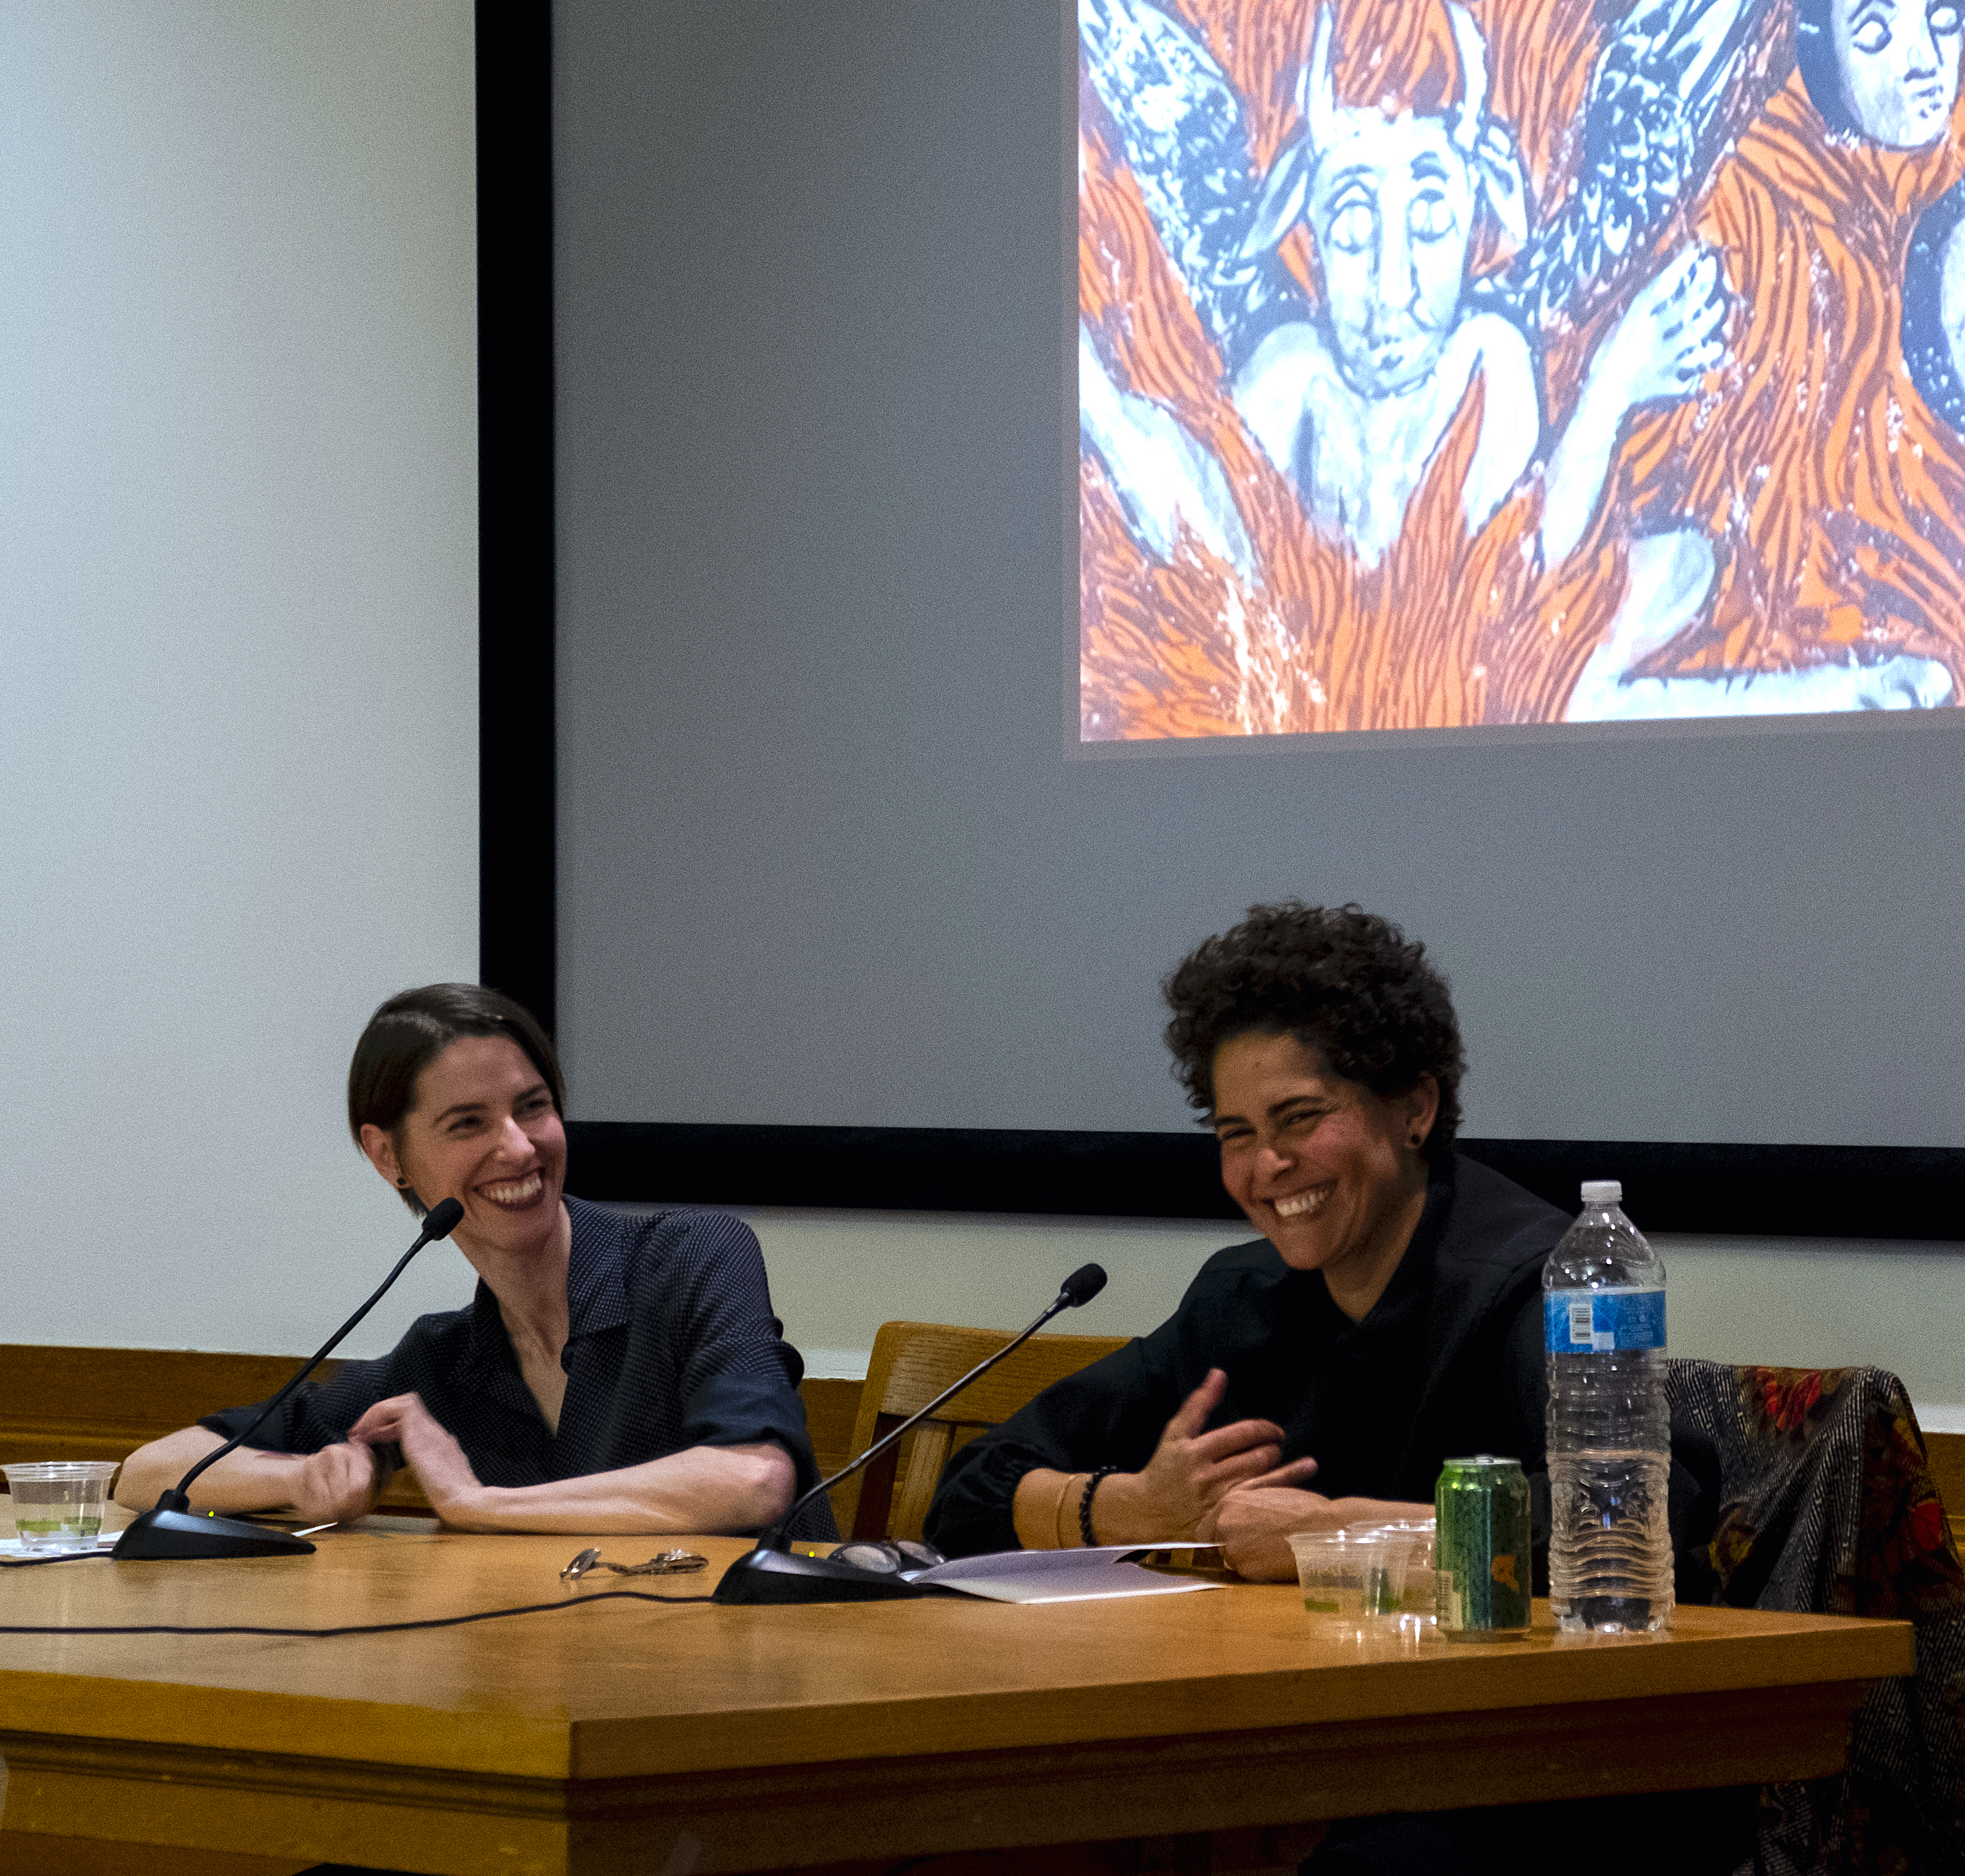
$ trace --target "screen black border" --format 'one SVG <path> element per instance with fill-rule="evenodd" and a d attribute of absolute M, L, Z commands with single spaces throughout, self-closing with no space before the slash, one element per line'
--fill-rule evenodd
<path fill-rule="evenodd" d="M 478 234 L 480 647 L 479 654 L 480 971 L 481 981 L 514 997 L 552 1030 L 556 1024 L 555 438 L 550 7 L 545 0 L 477 0 L 475 12 Z"/>
<path fill-rule="evenodd" d="M 480 967 L 482 980 L 516 997 L 552 1030 L 557 1017 L 554 398 L 551 12 L 546 0 L 478 0 L 475 8 L 480 451 Z M 570 1124 L 570 1189 L 585 1197 L 626 1202 L 1232 1220 L 1240 1216 L 1220 1187 L 1207 1135 L 577 1122 Z M 1669 1232 L 1881 1240 L 1965 1241 L 1965 1149 L 1470 1139 L 1465 1150 L 1567 1209 L 1582 1177 L 1621 1177 L 1632 1211 L 1646 1229 Z"/>
<path fill-rule="evenodd" d="M 1087 1216 L 1240 1220 L 1220 1182 L 1214 1140 L 1202 1132 L 1172 1134 L 580 1122 L 569 1124 L 569 1190 L 610 1201 Z M 1955 1149 L 1465 1139 L 1462 1150 L 1567 1211 L 1576 1209 L 1584 1178 L 1620 1178 L 1628 1209 L 1646 1231 L 1701 1235 L 1940 1242 L 1965 1236 L 1965 1153 Z"/>

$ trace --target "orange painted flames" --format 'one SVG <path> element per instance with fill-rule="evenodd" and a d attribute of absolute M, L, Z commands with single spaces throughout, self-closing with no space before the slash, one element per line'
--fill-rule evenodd
<path fill-rule="evenodd" d="M 1097 740 L 1559 721 L 1581 671 L 1622 599 L 1627 527 L 1697 525 L 1715 538 L 1721 573 L 1706 612 L 1644 668 L 1654 676 L 1790 667 L 1879 644 L 1943 659 L 1965 690 L 1965 586 L 1954 561 L 1965 535 L 1965 476 L 1955 438 L 1922 407 L 1903 370 L 1899 339 L 1902 262 L 1916 213 L 1958 173 L 1954 143 L 1922 156 L 1832 146 L 1793 83 L 1760 111 L 1767 89 L 1731 103 L 1745 130 L 1719 165 L 1697 211 L 1698 237 L 1722 247 L 1739 304 L 1729 332 L 1735 359 L 1703 400 L 1632 421 L 1593 530 L 1564 565 L 1545 570 L 1536 558 L 1539 496 L 1532 474 L 1482 528 L 1469 535 L 1458 498 L 1482 417 L 1483 385 L 1476 377 L 1411 501 L 1400 538 L 1375 567 L 1314 528 L 1224 394 L 1220 361 L 1168 262 L 1089 85 L 1081 141 L 1080 310 L 1124 381 L 1169 407 L 1220 461 L 1235 491 L 1257 571 L 1249 586 L 1189 536 L 1165 564 L 1141 551 L 1096 458 L 1081 462 L 1081 735 Z M 1544 208 L 1560 200 L 1578 156 L 1570 136 L 1597 50 L 1590 0 L 1494 0 L 1474 8 L 1490 50 L 1490 114 L 1513 127 Z M 1186 0 L 1180 9 L 1243 97 L 1259 165 L 1296 133 L 1294 79 L 1309 40 L 1310 0 Z M 1601 305 L 1581 329 L 1544 336 L 1551 433 L 1568 416 L 1590 348 L 1618 309 Z M 1284 256 L 1314 300 L 1316 257 L 1299 226 Z M 1433 69 L 1437 48 L 1415 28 L 1410 47 L 1381 69 Z M 1469 257 L 1477 275 L 1505 262 L 1499 236 L 1484 223 Z M 1358 9 L 1346 5 L 1350 78 L 1359 89 Z"/>
<path fill-rule="evenodd" d="M 1720 375 L 1722 420 L 1703 422 L 1687 410 L 1648 417 L 1632 426 L 1623 458 L 1622 496 L 1649 525 L 1684 518 L 1711 533 L 1720 564 L 1708 613 L 1646 661 L 1646 675 L 1787 669 L 1896 651 L 1939 660 L 1965 690 L 1965 580 L 1957 564 L 1965 534 L 1965 463 L 1955 436 L 1926 410 L 1912 386 L 1902 354 L 1902 274 L 1918 216 L 1965 173 L 1957 133 L 1928 150 L 1899 153 L 1829 133 L 1796 75 L 1790 78 L 1717 170 L 1696 221 L 1699 237 L 1722 249 L 1738 305 L 1731 337 L 1735 362 Z"/>

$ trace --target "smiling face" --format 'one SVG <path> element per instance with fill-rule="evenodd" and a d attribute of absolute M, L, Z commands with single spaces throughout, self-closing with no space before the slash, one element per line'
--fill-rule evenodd
<path fill-rule="evenodd" d="M 1889 147 L 1907 149 L 1930 144 L 1944 134 L 1957 94 L 1961 28 L 1965 24 L 1958 0 L 1829 0 L 1829 30 L 1844 101 L 1851 118 L 1866 137 Z"/>
<path fill-rule="evenodd" d="M 1362 1299 L 1367 1310 L 1397 1267 L 1423 1206 L 1428 1180 L 1420 1148 L 1437 1113 L 1438 1087 L 1430 1076 L 1408 1094 L 1385 1099 L 1330 1072 L 1319 1052 L 1293 1036 L 1249 1032 L 1227 1042 L 1217 1052 L 1213 1065 L 1214 1117 L 1225 1188 L 1292 1269 L 1321 1271 L 1341 1307 Z"/>
<path fill-rule="evenodd" d="M 443 1049 L 417 1075 L 412 1107 L 392 1134 L 371 1124 L 362 1129 L 362 1145 L 380 1172 L 393 1183 L 404 1180 L 426 1207 L 453 1197 L 464 1206 L 464 1219 L 454 1235 L 465 1244 L 506 1252 L 523 1252 L 551 1235 L 559 1219 L 566 1156 L 564 1128 L 546 1082 L 523 1051 L 507 1036 L 463 1036 Z"/>
<path fill-rule="evenodd" d="M 1367 396 L 1383 397 L 1411 389 L 1430 374 L 1459 316 L 1475 202 L 1473 176 L 1444 119 L 1405 114 L 1388 120 L 1378 109 L 1344 108 L 1332 112 L 1333 133 L 1318 149 L 1309 207 L 1323 277 L 1327 304 L 1340 368 L 1352 388 Z"/>

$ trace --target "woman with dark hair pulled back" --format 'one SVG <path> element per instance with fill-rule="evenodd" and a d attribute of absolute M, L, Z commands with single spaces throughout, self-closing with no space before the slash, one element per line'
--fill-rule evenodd
<path fill-rule="evenodd" d="M 348 1078 L 348 1123 L 357 1145 L 416 1213 L 454 1197 L 465 1214 L 450 1238 L 479 1275 L 470 1307 L 421 1317 L 384 1360 L 345 1363 L 330 1383 L 302 1388 L 244 1445 L 204 1473 L 191 1491 L 195 1508 L 226 1511 L 294 1509 L 310 1521 L 349 1520 L 368 1511 L 400 1453 L 447 1525 L 479 1531 L 703 1532 L 754 1530 L 773 1521 L 815 1476 L 797 1387 L 803 1366 L 772 1315 L 761 1254 L 750 1228 L 728 1214 L 680 1207 L 635 1219 L 565 1195 L 564 1082 L 550 1039 L 531 1014 L 503 994 L 475 985 L 437 984 L 401 993 L 380 1006 L 359 1040 Z M 117 1482 L 120 1502 L 143 1507 L 259 1412 L 256 1405 L 217 1412 L 131 1455 Z M 803 1534 L 832 1535 L 827 1518 Z"/>

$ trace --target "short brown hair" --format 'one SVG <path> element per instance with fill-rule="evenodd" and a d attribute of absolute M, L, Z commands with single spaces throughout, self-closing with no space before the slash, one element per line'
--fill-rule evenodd
<path fill-rule="evenodd" d="M 564 1117 L 565 1084 L 551 1039 L 532 1013 L 501 992 L 476 984 L 439 983 L 404 991 L 389 998 L 376 1010 L 357 1042 L 349 1074 L 347 1097 L 349 1131 L 359 1146 L 364 1125 L 375 1125 L 393 1137 L 414 1102 L 416 1079 L 425 1066 L 451 1043 L 465 1036 L 506 1036 L 519 1048 L 545 1081 L 557 1111 Z M 412 1194 L 404 1193 L 413 1211 L 421 1209 Z"/>

